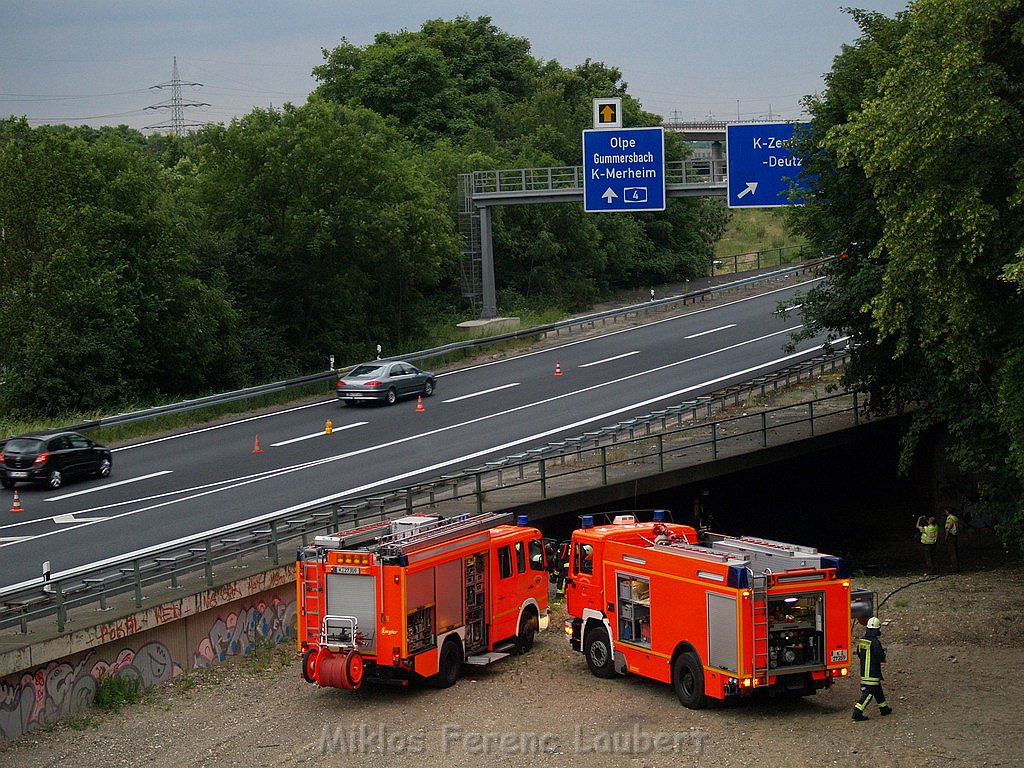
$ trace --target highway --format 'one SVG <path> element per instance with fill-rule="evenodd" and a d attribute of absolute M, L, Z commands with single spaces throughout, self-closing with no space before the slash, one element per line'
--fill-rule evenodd
<path fill-rule="evenodd" d="M 0 585 L 10 586 L 39 577 L 42 561 L 50 561 L 54 573 L 274 513 L 292 513 L 322 502 L 363 495 L 447 473 L 664 407 L 811 357 L 820 351 L 821 340 L 804 341 L 793 354 L 782 349 L 799 325 L 799 312 L 776 313 L 779 302 L 792 304 L 817 281 L 811 281 L 638 326 L 571 341 L 557 346 L 439 374 L 435 394 L 424 401 L 425 411 L 417 414 L 415 398 L 391 406 L 344 407 L 334 398 L 151 439 L 116 448 L 112 476 L 70 483 L 58 490 L 19 486 L 24 514 L 7 514 L 0 528 Z M 333 434 L 324 434 L 325 421 L 333 421 Z M 263 452 L 252 453 L 257 434 Z"/>

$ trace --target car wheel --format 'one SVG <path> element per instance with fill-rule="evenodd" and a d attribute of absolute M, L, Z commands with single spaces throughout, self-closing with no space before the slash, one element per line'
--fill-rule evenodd
<path fill-rule="evenodd" d="M 434 382 L 432 379 L 428 379 L 424 384 L 423 390 L 423 394 L 425 397 L 429 397 L 433 394 L 434 388 Z"/>
<path fill-rule="evenodd" d="M 46 483 L 50 488 L 55 490 L 60 488 L 63 483 L 63 478 L 62 473 L 58 470 L 54 469 L 48 473 Z"/>
<path fill-rule="evenodd" d="M 15 482 L 6 478 L 2 478 L 0 481 L 0 486 L 6 489 L 11 489 L 15 486 Z"/>
<path fill-rule="evenodd" d="M 708 700 L 704 693 L 704 671 L 698 656 L 692 652 L 685 652 L 680 655 L 673 664 L 672 673 L 673 686 L 681 703 L 691 709 L 701 709 L 707 706 Z"/>
<path fill-rule="evenodd" d="M 589 630 L 584 639 L 583 651 L 589 668 L 596 677 L 608 679 L 614 677 L 615 673 L 612 652 L 607 632 L 602 626 Z"/>
<path fill-rule="evenodd" d="M 386 394 L 386 405 L 393 405 L 397 400 L 397 393 L 395 388 L 390 388 Z"/>
<path fill-rule="evenodd" d="M 458 641 L 453 638 L 445 641 L 441 649 L 438 662 L 438 673 L 429 678 L 430 685 L 437 688 L 448 688 L 455 684 L 460 677 L 463 661 L 463 655 L 461 647 Z"/>
<path fill-rule="evenodd" d="M 97 475 L 102 478 L 108 477 L 110 475 L 112 467 L 112 461 L 108 458 L 102 458 L 97 471 Z"/>

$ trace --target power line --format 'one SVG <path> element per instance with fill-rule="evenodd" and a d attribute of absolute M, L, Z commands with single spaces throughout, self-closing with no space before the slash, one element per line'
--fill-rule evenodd
<path fill-rule="evenodd" d="M 151 86 L 151 89 L 171 89 L 172 98 L 145 108 L 148 109 L 171 109 L 171 119 L 162 123 L 148 126 L 143 129 L 148 130 L 162 129 L 169 128 L 173 134 L 180 136 L 184 135 L 186 127 L 201 127 L 205 123 L 185 122 L 184 117 L 184 108 L 199 107 L 209 107 L 210 103 L 191 101 L 187 102 L 182 99 L 182 86 L 197 87 L 202 87 L 202 83 L 190 82 L 184 82 L 180 80 L 176 57 L 173 57 L 173 65 L 172 80 L 155 86 Z"/>

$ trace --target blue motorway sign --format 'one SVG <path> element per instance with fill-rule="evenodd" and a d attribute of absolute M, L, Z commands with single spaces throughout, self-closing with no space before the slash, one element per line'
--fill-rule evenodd
<path fill-rule="evenodd" d="M 664 129 L 660 127 L 583 130 L 584 210 L 590 212 L 658 211 L 665 210 Z"/>
<path fill-rule="evenodd" d="M 728 207 L 775 207 L 793 204 L 788 195 L 791 181 L 798 181 L 798 188 L 807 188 L 800 182 L 801 159 L 792 153 L 791 148 L 795 126 L 808 124 L 780 123 L 761 123 L 757 124 L 731 124 L 726 127 L 728 191 Z"/>

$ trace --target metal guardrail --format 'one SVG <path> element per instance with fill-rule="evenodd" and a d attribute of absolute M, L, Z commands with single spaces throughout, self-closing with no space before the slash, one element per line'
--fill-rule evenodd
<path fill-rule="evenodd" d="M 467 174 L 472 180 L 471 194 L 475 197 L 516 193 L 548 193 L 560 190 L 581 194 L 585 184 L 585 167 L 581 165 L 573 166 L 482 170 Z M 697 157 L 682 160 L 666 161 L 664 165 L 664 178 L 666 186 L 693 184 L 718 184 L 725 181 L 725 159 Z"/>
<path fill-rule="evenodd" d="M 702 302 L 715 293 L 732 291 L 761 282 L 768 282 L 815 269 L 834 257 L 825 257 L 805 261 L 768 273 L 752 276 L 720 285 L 639 304 L 578 317 L 541 326 L 448 344 L 403 355 L 388 356 L 385 360 L 423 361 L 465 351 L 563 331 L 571 332 L 574 327 L 593 327 L 596 323 L 660 311 L 667 312 L 678 306 Z M 329 381 L 338 375 L 336 369 L 238 390 L 78 423 L 58 428 L 76 431 L 83 431 L 146 420 L 170 414 L 181 413 L 280 391 L 320 381 Z"/>
<path fill-rule="evenodd" d="M 257 525 L 226 526 L 213 533 L 198 534 L 171 547 L 157 547 L 105 563 L 103 567 L 85 566 L 54 574 L 49 581 L 38 580 L 0 590 L 0 628 L 18 627 L 26 633 L 30 622 L 54 616 L 59 631 L 64 632 L 70 609 L 97 603 L 102 611 L 111 597 L 132 593 L 135 607 L 142 608 L 145 588 L 160 583 L 177 589 L 181 577 L 202 572 L 206 586 L 213 587 L 215 567 L 258 553 L 275 566 L 281 563 L 281 550 L 322 532 L 335 533 L 348 527 L 452 504 L 476 509 L 516 503 L 514 495 L 533 494 L 534 498 L 548 498 L 552 484 L 569 482 L 608 483 L 611 474 L 638 463 L 658 463 L 660 472 L 677 459 L 679 451 L 705 448 L 713 460 L 738 441 L 758 439 L 760 448 L 769 446 L 769 433 L 803 427 L 808 437 L 821 430 L 821 422 L 852 411 L 857 423 L 864 408 L 863 396 L 855 392 L 832 395 L 791 406 L 700 423 L 721 409 L 842 367 L 847 354 L 824 355 L 769 375 L 636 417 L 414 485 L 382 491 L 368 496 L 333 502 L 280 516 L 268 515 Z M 789 420 L 780 416 L 791 412 L 798 415 Z"/>

